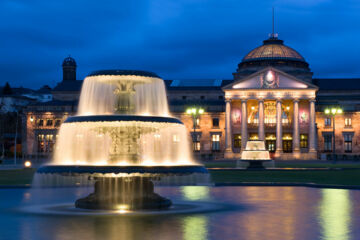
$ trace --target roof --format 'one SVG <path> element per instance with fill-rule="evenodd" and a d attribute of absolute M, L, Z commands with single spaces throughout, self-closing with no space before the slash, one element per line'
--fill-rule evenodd
<path fill-rule="evenodd" d="M 126 75 L 131 75 L 148 77 L 161 78 L 155 73 L 147 71 L 135 70 L 119 70 L 115 69 L 117 70 L 101 70 L 92 72 L 87 76 L 91 76 L 108 75 L 117 75 L 121 76 Z"/>
<path fill-rule="evenodd" d="M 185 79 L 183 80 L 164 80 L 167 90 L 175 90 L 179 91 L 190 90 L 196 91 L 209 90 L 221 90 L 221 87 L 233 82 L 233 80 L 210 79 Z"/>
<path fill-rule="evenodd" d="M 58 83 L 53 90 L 54 91 L 69 91 L 80 92 L 82 86 L 83 80 L 77 80 L 75 81 L 63 81 Z"/>
<path fill-rule="evenodd" d="M 31 106 L 70 106 L 77 105 L 78 103 L 78 101 L 69 101 L 55 100 L 51 100 L 53 101 L 43 102 L 36 102 L 32 104 L 29 105 Z"/>
<path fill-rule="evenodd" d="M 280 40 L 274 37 L 272 37 L 267 40 L 263 41 L 263 45 L 256 48 L 251 51 L 243 58 L 242 62 L 256 61 L 263 60 L 289 60 L 305 62 L 305 60 L 298 52 L 291 48 L 283 44 L 283 40 Z"/>
<path fill-rule="evenodd" d="M 331 90 L 335 91 L 344 90 L 360 90 L 360 78 L 315 78 L 314 80 L 313 78 L 313 83 L 318 86 L 321 91 Z"/>
<path fill-rule="evenodd" d="M 63 61 L 62 66 L 72 66 L 76 67 L 76 63 L 75 59 L 69 56 L 70 57 L 66 57 Z"/>

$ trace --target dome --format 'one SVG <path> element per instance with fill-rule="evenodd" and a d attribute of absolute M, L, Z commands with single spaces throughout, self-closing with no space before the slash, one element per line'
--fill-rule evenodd
<path fill-rule="evenodd" d="M 283 60 L 296 61 L 305 62 L 305 60 L 298 52 L 291 48 L 283 44 L 283 41 L 273 37 L 267 40 L 263 41 L 263 45 L 256 48 L 251 51 L 243 58 L 242 62 L 269 60 Z"/>
<path fill-rule="evenodd" d="M 263 41 L 263 45 L 260 46 L 250 51 L 242 60 L 238 65 L 238 67 L 235 73 L 233 73 L 235 79 L 240 79 L 250 75 L 267 67 L 272 67 L 306 81 L 311 82 L 313 73 L 310 71 L 309 65 L 301 55 L 297 51 L 290 47 L 284 45 L 283 40 L 278 39 L 276 34 L 271 34 L 271 37 L 268 39 Z"/>
<path fill-rule="evenodd" d="M 68 57 L 66 57 L 63 62 L 62 66 L 75 66 L 76 68 L 76 64 L 75 59 L 70 56 Z"/>

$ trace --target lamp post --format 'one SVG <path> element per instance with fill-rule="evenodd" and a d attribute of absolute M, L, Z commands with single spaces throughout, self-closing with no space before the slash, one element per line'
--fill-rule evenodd
<path fill-rule="evenodd" d="M 335 160 L 335 116 L 339 114 L 342 114 L 343 112 L 343 110 L 341 108 L 337 107 L 333 107 L 331 108 L 326 108 L 324 112 L 325 112 L 326 115 L 330 115 L 332 116 L 333 128 L 333 140 L 332 144 L 333 150 L 332 148 L 333 152 L 333 156 Z"/>
<path fill-rule="evenodd" d="M 187 114 L 192 116 L 193 120 L 193 149 L 195 152 L 196 148 L 196 147 L 194 143 L 195 141 L 194 142 L 196 135 L 195 136 L 196 131 L 197 121 L 199 119 L 200 115 L 204 113 L 204 109 L 200 107 L 191 107 L 186 110 L 186 112 Z"/>

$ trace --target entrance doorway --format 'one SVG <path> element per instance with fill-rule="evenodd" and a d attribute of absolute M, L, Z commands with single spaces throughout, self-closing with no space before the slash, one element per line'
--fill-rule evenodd
<path fill-rule="evenodd" d="M 270 133 L 266 134 L 265 138 L 265 142 L 266 148 L 270 153 L 274 153 L 276 149 L 276 138 L 274 133 Z"/>
<path fill-rule="evenodd" d="M 283 152 L 286 153 L 291 153 L 292 151 L 292 135 L 288 133 L 284 134 L 283 135 Z"/>
<path fill-rule="evenodd" d="M 276 149 L 276 140 L 266 140 L 265 145 L 266 143 L 266 148 L 269 152 L 274 153 Z"/>

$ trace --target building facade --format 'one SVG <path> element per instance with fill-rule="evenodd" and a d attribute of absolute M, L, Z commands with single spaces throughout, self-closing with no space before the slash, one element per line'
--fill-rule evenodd
<path fill-rule="evenodd" d="M 325 159 L 335 153 L 337 157 L 350 159 L 360 157 L 360 148 L 357 144 L 360 139 L 360 79 L 314 79 L 308 63 L 297 51 L 285 45 L 275 34 L 268 38 L 262 45 L 250 51 L 242 60 L 230 80 L 165 80 L 170 110 L 173 115 L 181 120 L 189 130 L 195 156 L 200 159 L 206 160 L 239 158 L 248 140 L 260 139 L 265 141 L 267 148 L 274 159 Z M 82 81 L 76 79 L 76 61 L 69 56 L 63 63 L 63 79 L 52 91 L 52 102 L 31 104 L 27 107 L 23 119 L 24 130 L 22 146 L 24 157 L 49 157 L 53 152 L 59 127 L 67 117 L 76 113 Z M 202 108 L 205 112 L 195 118 L 187 113 L 187 108 Z M 324 110 L 335 107 L 341 109 L 341 113 L 333 116 Z M 332 146 L 335 140 L 335 152 Z"/>

